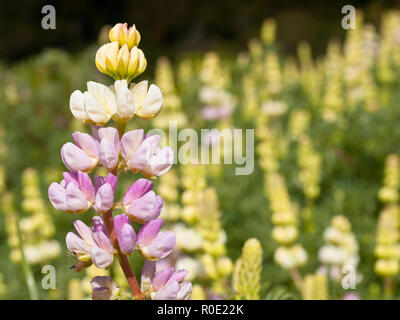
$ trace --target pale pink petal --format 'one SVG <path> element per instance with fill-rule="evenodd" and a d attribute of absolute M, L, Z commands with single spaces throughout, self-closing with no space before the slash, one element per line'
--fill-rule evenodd
<path fill-rule="evenodd" d="M 88 201 L 86 197 L 83 193 L 75 184 L 71 183 L 67 185 L 66 190 L 66 195 L 67 211 L 74 212 L 82 212 L 86 211 L 89 207 Z"/>
<path fill-rule="evenodd" d="M 66 198 L 66 194 L 65 196 L 66 191 L 59 183 L 53 182 L 49 187 L 48 191 L 48 195 L 50 200 L 54 207 L 58 210 L 66 211 L 67 209 Z"/>
<path fill-rule="evenodd" d="M 138 244 L 141 246 L 145 246 L 151 243 L 157 236 L 157 235 L 161 228 L 163 223 L 163 219 L 157 219 L 146 223 L 142 227 L 139 231 L 138 236 Z"/>
<path fill-rule="evenodd" d="M 75 228 L 82 239 L 86 243 L 90 246 L 92 246 L 95 244 L 93 239 L 92 236 L 92 230 L 83 222 L 79 220 L 77 220 L 73 223 Z"/>
<path fill-rule="evenodd" d="M 176 300 L 177 296 L 179 292 L 180 288 L 179 284 L 176 282 L 172 282 L 157 292 L 155 294 L 153 298 L 155 300 Z"/>
<path fill-rule="evenodd" d="M 86 154 L 94 158 L 98 158 L 98 143 L 93 137 L 88 134 L 79 132 L 80 131 L 75 131 L 72 135 L 75 142 L 77 146 L 83 150 Z"/>
<path fill-rule="evenodd" d="M 96 267 L 103 269 L 107 268 L 112 264 L 113 260 L 113 254 L 106 250 L 100 248 L 96 246 L 93 246 L 90 251 L 91 260 Z"/>
<path fill-rule="evenodd" d="M 64 164 L 69 170 L 74 172 L 78 171 L 89 172 L 95 168 L 97 160 L 88 156 L 84 151 L 70 142 L 67 143 L 61 148 L 61 157 Z"/>
<path fill-rule="evenodd" d="M 126 133 L 122 136 L 121 141 L 121 146 L 122 154 L 125 160 L 129 161 L 134 153 L 140 145 L 142 143 L 144 136 L 144 131 L 143 129 L 139 129 L 137 130 L 133 130 Z"/>

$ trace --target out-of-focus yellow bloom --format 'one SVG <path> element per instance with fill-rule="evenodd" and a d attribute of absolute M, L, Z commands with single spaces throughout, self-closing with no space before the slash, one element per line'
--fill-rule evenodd
<path fill-rule="evenodd" d="M 233 287 L 236 293 L 236 299 L 251 300 L 259 300 L 260 281 L 260 277 L 262 269 L 262 248 L 260 243 L 256 238 L 252 238 L 247 240 L 243 247 L 241 257 L 236 262 L 233 277 Z"/>
<path fill-rule="evenodd" d="M 206 298 L 207 298 L 203 288 L 198 284 L 196 284 L 192 286 L 191 300 L 206 300 Z"/>
<path fill-rule="evenodd" d="M 304 300 L 329 300 L 328 285 L 328 280 L 326 275 L 317 272 L 316 274 L 311 274 L 307 275 L 304 279 L 302 290 L 302 295 Z"/>
<path fill-rule="evenodd" d="M 84 293 L 82 289 L 81 283 L 79 279 L 71 279 L 68 284 L 68 300 L 84 300 Z"/>
<path fill-rule="evenodd" d="M 297 239 L 298 235 L 298 231 L 296 227 L 297 226 L 291 225 L 287 226 L 277 226 L 273 228 L 272 232 L 272 236 L 275 241 L 282 244 L 289 244 L 293 242 Z"/>
<path fill-rule="evenodd" d="M 220 275 L 223 276 L 228 276 L 232 273 L 233 269 L 233 264 L 231 260 L 227 257 L 222 257 L 217 260 L 217 269 Z"/>
<path fill-rule="evenodd" d="M 263 42 L 267 45 L 270 45 L 274 43 L 276 35 L 276 21 L 272 18 L 267 18 L 269 19 L 265 19 L 262 25 L 261 30 L 261 38 Z"/>
<path fill-rule="evenodd" d="M 109 32 L 109 37 L 111 42 L 118 41 L 120 46 L 122 47 L 123 45 L 127 44 L 129 50 L 130 49 L 139 45 L 141 38 L 139 31 L 137 30 L 135 25 L 131 26 L 133 27 L 128 27 L 128 23 L 117 23 Z"/>
<path fill-rule="evenodd" d="M 399 270 L 399 263 L 398 259 L 380 259 L 376 261 L 374 268 L 375 272 L 380 275 L 384 277 L 392 277 L 398 274 Z"/>

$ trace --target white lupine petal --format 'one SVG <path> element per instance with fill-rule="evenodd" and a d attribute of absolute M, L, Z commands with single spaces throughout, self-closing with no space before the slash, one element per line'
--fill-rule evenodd
<path fill-rule="evenodd" d="M 152 117 L 157 114 L 160 110 L 162 106 L 162 95 L 160 90 L 156 85 L 152 84 L 150 87 L 146 97 L 143 103 L 143 104 L 142 108 L 138 110 L 137 114 L 141 117 Z"/>
<path fill-rule="evenodd" d="M 87 84 L 88 91 L 103 107 L 108 114 L 112 116 L 116 111 L 116 99 L 114 94 L 111 90 L 111 89 L 104 85 L 100 83 L 92 82 L 94 81 L 89 81 Z"/>
<path fill-rule="evenodd" d="M 133 99 L 136 111 L 137 110 L 138 110 L 142 107 L 146 97 L 148 85 L 148 83 L 147 79 L 136 84 L 131 90 L 132 96 L 133 94 Z"/>
<path fill-rule="evenodd" d="M 97 124 L 105 124 L 111 117 L 106 111 L 103 107 L 89 92 L 85 92 L 84 94 L 85 104 L 85 109 L 88 116 L 91 120 Z"/>
<path fill-rule="evenodd" d="M 80 120 L 85 121 L 89 119 L 86 113 L 85 108 L 84 97 L 82 92 L 78 90 L 76 90 L 71 94 L 70 99 L 70 109 L 75 118 L 76 118 Z"/>
<path fill-rule="evenodd" d="M 128 89 L 126 80 L 117 80 L 114 85 L 114 89 L 116 97 L 117 103 L 117 113 L 120 118 L 125 119 L 131 119 L 135 112 L 135 108 L 133 96 L 130 90 Z"/>

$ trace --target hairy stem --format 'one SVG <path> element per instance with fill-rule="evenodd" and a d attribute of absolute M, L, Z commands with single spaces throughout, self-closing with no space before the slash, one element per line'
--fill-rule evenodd
<path fill-rule="evenodd" d="M 130 287 L 134 299 L 144 300 L 144 298 L 137 281 L 133 271 L 128 260 L 127 256 L 122 253 L 119 246 L 118 240 L 115 233 L 114 228 L 113 222 L 112 209 L 103 215 L 105 225 L 109 234 L 114 248 L 117 252 L 118 260 Z"/>

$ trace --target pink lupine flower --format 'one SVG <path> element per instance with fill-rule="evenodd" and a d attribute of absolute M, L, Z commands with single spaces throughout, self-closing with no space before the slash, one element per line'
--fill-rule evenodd
<path fill-rule="evenodd" d="M 63 145 L 61 149 L 61 157 L 64 164 L 68 169 L 73 172 L 80 171 L 89 173 L 94 170 L 98 163 L 99 159 L 99 144 L 93 137 L 88 134 L 79 132 L 74 132 L 72 135 L 76 145 L 70 142 Z"/>
<path fill-rule="evenodd" d="M 88 174 L 80 171 L 74 173 L 70 172 L 63 172 L 64 179 L 59 183 L 53 182 L 48 189 L 48 195 L 51 202 L 56 209 L 64 211 L 68 213 L 82 213 L 88 210 L 93 205 L 95 198 L 95 193 L 93 185 Z"/>
<path fill-rule="evenodd" d="M 202 108 L 201 110 L 201 114 L 204 120 L 222 120 L 227 119 L 231 116 L 233 109 L 232 105 L 228 104 L 220 106 L 207 106 Z"/>
<path fill-rule="evenodd" d="M 192 286 L 190 281 L 186 281 L 180 282 L 184 279 L 188 272 L 185 270 L 181 270 L 175 271 L 173 267 L 166 266 L 163 262 L 163 259 L 156 262 L 150 261 L 145 261 L 142 271 L 141 280 L 141 289 L 144 294 L 155 300 L 186 300 L 190 297 Z"/>
<path fill-rule="evenodd" d="M 113 260 L 113 249 L 108 234 L 105 233 L 99 224 L 99 220 L 97 220 L 97 227 L 92 229 L 87 226 L 86 224 L 79 220 L 74 222 L 74 226 L 77 231 L 79 236 L 72 232 L 69 232 L 66 237 L 66 242 L 68 250 L 74 254 L 80 262 L 84 262 L 87 266 L 92 263 L 99 268 L 108 268 L 111 264 Z"/>
<path fill-rule="evenodd" d="M 118 177 L 114 176 L 114 175 L 110 173 L 105 177 L 95 176 L 95 192 L 96 192 L 94 208 L 101 214 L 103 214 L 112 209 L 114 204 L 114 193 L 117 185 Z"/>
<path fill-rule="evenodd" d="M 94 138 L 98 140 L 99 146 L 99 161 L 108 171 L 112 171 L 118 165 L 119 155 L 119 135 L 117 129 L 110 127 L 106 127 L 108 128 L 103 127 L 93 126 L 92 130 Z"/>
<path fill-rule="evenodd" d="M 122 253 L 126 255 L 131 255 L 134 250 L 136 246 L 136 234 L 133 228 L 130 223 L 129 217 L 125 214 L 121 214 L 114 217 L 113 221 L 114 225 L 114 229 L 117 237 L 119 246 Z"/>
<path fill-rule="evenodd" d="M 138 237 L 137 241 L 138 247 L 140 253 L 145 259 L 155 261 L 153 260 L 163 259 L 171 253 L 174 248 L 176 240 L 175 238 L 175 234 L 171 231 L 160 232 L 163 223 L 163 219 L 157 219 L 146 223 L 138 232 Z"/>
<path fill-rule="evenodd" d="M 360 296 L 357 294 L 353 292 L 348 292 L 350 293 L 347 293 L 343 296 L 341 300 L 361 300 Z"/>
<path fill-rule="evenodd" d="M 123 199 L 123 205 L 127 215 L 129 216 L 129 218 L 139 223 L 144 223 L 156 219 L 160 215 L 163 205 L 163 201 L 161 197 L 157 195 L 152 190 L 153 186 L 152 182 L 146 179 L 138 179 L 126 192 Z"/>
<path fill-rule="evenodd" d="M 147 137 L 144 137 L 143 130 L 134 130 L 124 134 L 121 141 L 122 154 L 127 163 L 128 167 L 134 172 L 141 171 L 147 178 L 154 178 L 155 176 L 159 176 L 165 173 L 171 168 L 173 161 L 173 150 L 169 147 L 164 147 L 160 149 L 158 145 L 160 137 L 156 135 Z"/>

